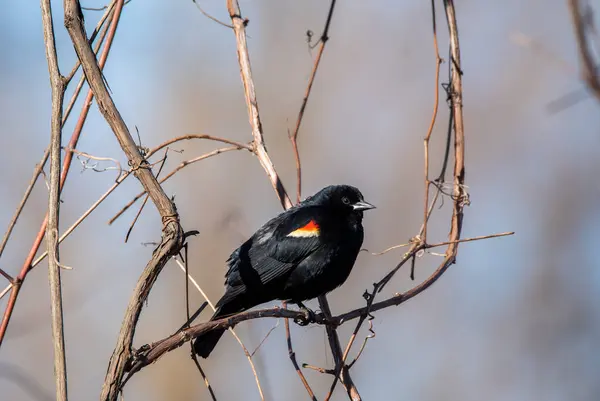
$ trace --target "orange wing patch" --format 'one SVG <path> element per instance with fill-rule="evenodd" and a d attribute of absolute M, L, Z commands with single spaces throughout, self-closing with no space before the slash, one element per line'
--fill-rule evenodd
<path fill-rule="evenodd" d="M 319 225 L 313 220 L 310 220 L 307 224 L 293 231 L 286 236 L 291 237 L 314 237 L 319 235 L 320 231 Z"/>

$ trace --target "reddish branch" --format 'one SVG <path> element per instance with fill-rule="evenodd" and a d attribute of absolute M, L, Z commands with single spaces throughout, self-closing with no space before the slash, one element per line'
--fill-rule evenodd
<path fill-rule="evenodd" d="M 18 275 L 13 282 L 9 300 L 6 307 L 0 327 L 0 346 L 1 346 L 17 300 L 21 286 L 27 275 L 30 270 L 31 265 L 44 237 L 48 220 L 47 214 L 42 224 L 39 231 Z M 93 95 L 90 89 L 84 103 L 81 113 L 67 148 L 76 148 L 80 135 L 90 107 L 92 103 Z M 116 7 L 113 13 L 111 24 L 105 46 L 98 62 L 101 68 L 105 65 L 116 31 L 117 25 L 120 19 L 121 11 L 122 7 Z M 61 191 L 64 186 L 68 172 L 70 168 L 73 155 L 71 152 L 66 152 L 63 162 L 60 184 Z M 36 173 L 43 169 L 44 160 L 36 169 Z"/>

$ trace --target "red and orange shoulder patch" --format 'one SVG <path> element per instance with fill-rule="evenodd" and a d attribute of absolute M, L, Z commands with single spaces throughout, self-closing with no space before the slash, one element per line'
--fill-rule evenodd
<path fill-rule="evenodd" d="M 307 224 L 293 231 L 286 236 L 291 237 L 314 237 L 319 235 L 320 231 L 319 225 L 313 220 L 310 220 Z"/>

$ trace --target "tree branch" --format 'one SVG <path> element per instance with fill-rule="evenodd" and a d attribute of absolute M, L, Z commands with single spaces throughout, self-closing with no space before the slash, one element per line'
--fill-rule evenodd
<path fill-rule="evenodd" d="M 570 12 L 577 42 L 582 66 L 581 76 L 598 101 L 600 101 L 600 81 L 597 74 L 597 67 L 590 50 L 589 42 L 585 24 L 582 17 L 581 5 L 579 0 L 569 0 L 569 4 Z"/>
<path fill-rule="evenodd" d="M 54 371 L 56 390 L 56 399 L 60 401 L 67 401 L 67 377 L 64 334 L 61 284 L 59 254 L 58 236 L 60 201 L 60 188 L 62 111 L 65 87 L 64 79 L 60 73 L 57 58 L 50 0 L 41 0 L 42 19 L 45 48 L 51 86 L 52 98 L 51 132 L 50 151 L 50 181 L 48 222 L 46 235 L 49 258 L 48 264 L 51 299 L 52 332 L 54 349 Z"/>
<path fill-rule="evenodd" d="M 10 297 L 7 303 L 0 327 L 0 348 L 4 338 L 23 282 L 31 269 L 31 265 L 43 240 L 47 225 L 48 219 L 48 215 L 46 214 L 36 237 L 18 275 L 10 287 L 11 292 Z M 93 98 L 92 91 L 90 90 L 83 104 L 81 112 L 75 128 L 69 141 L 68 148 L 76 148 L 77 144 Z M 113 16 L 108 36 L 99 61 L 101 69 L 106 62 L 116 31 L 116 25 L 120 17 L 120 9 L 113 11 Z M 25 194 L 16 215 L 19 215 L 39 175 L 42 171 L 48 157 L 50 149 L 48 148 L 36 169 L 30 185 Z M 60 182 L 61 190 L 64 186 L 71 165 L 72 157 L 72 152 L 66 152 L 64 159 Z M 73 96 L 75 98 L 78 94 L 77 89 Z M 65 122 L 66 114 L 63 118 L 63 126 Z"/>
<path fill-rule="evenodd" d="M 149 167 L 147 162 L 140 152 L 107 89 L 95 56 L 88 42 L 84 28 L 82 12 L 78 0 L 65 0 L 65 26 L 70 35 L 88 83 L 95 96 L 100 111 L 110 126 L 128 159 L 135 175 L 148 193 L 161 215 L 163 226 L 162 241 L 155 250 L 138 281 L 127 309 L 117 344 L 110 361 L 100 399 L 117 401 L 118 391 L 124 373 L 125 363 L 130 352 L 136 325 L 144 303 L 153 285 L 162 269 L 169 259 L 180 250 L 183 240 L 183 233 L 175 206 L 164 192 Z M 114 10 L 122 9 L 123 1 L 119 0 Z"/>
<path fill-rule="evenodd" d="M 329 38 L 328 34 L 332 18 L 336 0 L 332 0 L 330 6 L 324 29 L 319 41 L 320 45 L 311 73 L 296 123 L 294 131 L 289 136 L 293 149 L 296 163 L 297 179 L 297 184 L 296 197 L 298 203 L 301 199 L 301 190 L 302 186 L 301 173 L 301 167 L 300 158 L 297 140 L 298 134 L 307 104 L 319 65 L 327 42 Z"/>
<path fill-rule="evenodd" d="M 292 203 L 281 181 L 267 152 L 263 138 L 263 133 L 252 75 L 248 50 L 247 46 L 245 28 L 248 20 L 242 18 L 237 0 L 227 0 L 227 6 L 230 16 L 236 37 L 238 58 L 250 123 L 252 130 L 254 151 L 271 182 L 284 209 L 290 208 Z"/>

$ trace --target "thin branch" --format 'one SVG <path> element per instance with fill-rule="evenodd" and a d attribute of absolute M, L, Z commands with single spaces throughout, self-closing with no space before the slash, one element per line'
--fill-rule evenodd
<path fill-rule="evenodd" d="M 48 222 L 46 235 L 49 258 L 48 264 L 51 300 L 52 333 L 54 350 L 54 372 L 57 401 L 67 401 L 67 377 L 64 334 L 60 269 L 58 235 L 60 203 L 60 185 L 62 122 L 62 114 L 65 86 L 64 81 L 59 69 L 55 41 L 50 0 L 41 0 L 41 5 L 45 50 L 49 72 L 52 96 L 51 138 L 50 143 L 50 187 L 48 203 Z"/>
<path fill-rule="evenodd" d="M 432 244 L 425 244 L 424 249 L 428 249 L 448 245 L 454 243 L 459 243 L 475 241 L 494 238 L 513 235 L 516 233 L 514 232 L 504 232 L 502 233 L 472 237 L 453 241 L 449 241 L 436 243 Z M 384 254 L 392 250 L 412 245 L 415 242 L 409 243 L 395 245 L 384 250 L 380 252 L 372 253 L 370 254 L 374 256 L 379 256 Z"/>
<path fill-rule="evenodd" d="M 463 210 L 468 195 L 465 191 L 464 180 L 465 176 L 464 157 L 464 133 L 462 109 L 462 75 L 458 34 L 454 5 L 452 0 L 444 0 L 444 3 L 450 38 L 450 52 L 452 61 L 450 67 L 451 78 L 449 89 L 451 113 L 455 137 L 454 144 L 454 155 L 455 163 L 454 167 L 453 211 L 449 236 L 448 246 L 445 253 L 445 259 L 431 276 L 421 284 L 402 294 L 398 294 L 386 300 L 374 304 L 373 300 L 376 292 L 380 292 L 384 284 L 388 282 L 390 275 L 396 272 L 403 263 L 427 246 L 422 242 L 412 247 L 410 252 L 406 254 L 400 264 L 382 280 L 374 286 L 376 291 L 374 291 L 367 307 L 356 309 L 333 318 L 339 324 L 345 321 L 359 317 L 363 320 L 372 312 L 394 305 L 398 305 L 417 295 L 431 286 L 447 269 L 456 259 L 462 226 Z"/>
<path fill-rule="evenodd" d="M 0 269 L 0 275 L 4 276 L 11 284 L 14 280 L 14 278 L 2 269 Z"/>
<path fill-rule="evenodd" d="M 297 361 L 295 352 L 293 349 L 293 347 L 290 328 L 289 319 L 284 319 L 286 338 L 286 342 L 288 351 L 288 355 L 293 366 L 297 374 L 304 386 L 309 396 L 313 401 L 317 401 L 316 397 L 306 378 L 300 368 Z M 287 302 L 283 302 L 283 308 L 287 310 Z"/>
<path fill-rule="evenodd" d="M 430 124 L 424 140 L 424 188 L 425 192 L 424 199 L 424 211 L 423 224 L 421 230 L 420 237 L 424 243 L 427 241 L 427 225 L 429 217 L 433 208 L 433 203 L 431 208 L 429 208 L 429 191 L 430 187 L 429 170 L 429 142 L 436 122 L 439 105 L 439 86 L 440 66 L 443 61 L 439 55 L 435 6 L 435 0 L 431 0 L 432 18 L 433 43 L 436 63 L 435 77 L 434 105 Z"/>
<path fill-rule="evenodd" d="M 205 373 L 200 364 L 197 357 L 193 351 L 192 350 L 191 355 L 192 359 L 200 373 L 206 386 L 213 401 L 217 401 L 216 395 L 215 394 L 206 374 Z"/>
<path fill-rule="evenodd" d="M 335 370 L 331 369 L 327 369 L 311 365 L 307 364 L 303 364 L 302 367 L 304 368 L 313 370 L 323 374 L 326 374 L 335 375 Z"/>
<path fill-rule="evenodd" d="M 320 39 L 320 45 L 311 73 L 302 103 L 297 119 L 295 129 L 289 136 L 293 149 L 296 163 L 297 179 L 297 202 L 300 202 L 301 198 L 301 166 L 297 140 L 300 127 L 315 78 L 326 44 L 329 38 L 328 34 L 336 1 L 337 0 L 332 0 L 330 6 L 324 29 Z"/>
<path fill-rule="evenodd" d="M 252 134 L 254 139 L 253 144 L 254 151 L 262 166 L 266 172 L 273 186 L 284 209 L 290 208 L 292 203 L 277 173 L 264 145 L 263 133 L 252 75 L 248 50 L 247 45 L 245 28 L 248 22 L 248 20 L 242 18 L 240 8 L 237 0 L 227 0 L 227 6 L 233 26 L 236 38 L 238 58 L 250 124 L 252 128 Z"/>
<path fill-rule="evenodd" d="M 214 156 L 231 151 L 236 150 L 246 149 L 246 147 L 241 147 L 236 145 L 231 147 L 220 148 L 197 157 L 189 160 L 184 161 L 178 165 L 178 166 L 159 181 L 160 185 L 165 182 L 182 169 L 189 165 Z M 117 213 L 108 221 L 108 224 L 111 225 L 142 197 L 146 194 L 146 190 L 139 193 L 130 201 Z M 150 153 L 154 153 L 152 149 Z"/>
<path fill-rule="evenodd" d="M 49 156 L 50 149 L 47 147 L 40 161 L 36 166 L 32 177 L 24 194 L 22 199 L 17 208 L 10 222 L 6 232 L 0 244 L 0 259 L 19 217 L 21 214 L 24 207 L 27 202 L 40 174 L 41 174 Z M 85 78 L 82 76 L 63 114 L 62 127 L 63 127 L 82 89 Z M 95 52 L 97 52 L 105 37 L 108 30 L 109 25 L 106 25 L 96 46 Z M 79 65 L 79 61 L 78 60 L 73 70 L 73 73 Z M 65 79 L 65 86 L 68 85 L 68 79 Z"/>
<path fill-rule="evenodd" d="M 89 45 L 84 28 L 81 8 L 78 0 L 65 0 L 65 25 L 70 36 L 90 87 L 94 94 L 99 109 L 110 126 L 129 161 L 137 178 L 147 191 L 161 216 L 163 225 L 161 242 L 156 249 L 141 275 L 134 290 L 123 321 L 118 341 L 110 361 L 101 395 L 102 400 L 117 401 L 118 392 L 125 368 L 125 363 L 130 352 L 136 325 L 143 306 L 156 279 L 169 258 L 177 253 L 183 244 L 183 233 L 175 206 L 163 190 L 151 171 L 147 168 L 148 164 L 139 150 L 109 93 L 93 51 Z M 116 6 L 113 21 L 118 21 L 118 16 L 123 6 L 123 1 L 119 0 Z"/>
<path fill-rule="evenodd" d="M 253 362 L 252 357 L 247 348 L 234 330 L 231 326 L 228 330 L 240 345 L 243 351 L 246 356 L 254 376 L 258 391 L 262 401 L 264 401 L 264 396 L 256 368 Z M 203 297 L 214 312 L 216 309 L 214 305 L 210 300 L 207 295 L 202 289 L 194 278 L 188 273 L 187 275 L 188 281 L 192 283 L 197 290 Z M 186 274 L 186 270 L 184 265 L 176 258 L 174 259 L 182 271 Z"/>
<path fill-rule="evenodd" d="M 590 49 L 589 38 L 586 30 L 586 25 L 583 20 L 581 6 L 579 0 L 569 0 L 569 7 L 580 56 L 581 64 L 581 74 L 583 79 L 598 101 L 600 101 L 600 81 L 597 72 L 597 66 L 595 62 Z"/>
<path fill-rule="evenodd" d="M 196 139 L 203 139 L 220 142 L 231 145 L 233 145 L 238 148 L 247 150 L 253 152 L 253 148 L 251 145 L 211 135 L 203 134 L 188 134 L 181 136 L 170 139 L 151 149 L 147 153 L 146 157 L 149 158 L 162 149 L 174 143 L 181 141 Z"/>
<path fill-rule="evenodd" d="M 47 214 L 44 220 L 20 271 L 13 284 L 11 294 L 6 307 L 0 326 L 0 348 L 5 336 L 20 290 L 22 284 L 31 268 L 31 264 L 43 240 L 47 225 L 48 218 Z M 83 126 L 88 114 L 89 109 L 92 103 L 93 95 L 90 89 L 83 105 L 81 113 L 67 148 L 76 148 Z M 121 14 L 121 9 L 119 8 L 114 11 L 108 36 L 98 63 L 102 69 L 105 65 L 116 31 L 116 26 Z M 62 191 L 71 165 L 72 157 L 72 153 L 67 151 L 63 163 L 60 186 Z M 34 173 L 33 184 L 42 171 L 49 154 L 49 147 Z M 24 205 L 29 195 L 26 193 L 23 199 L 22 204 Z M 30 193 L 33 187 L 27 188 Z M 65 121 L 63 118 L 63 125 Z"/>
<path fill-rule="evenodd" d="M 278 328 L 280 322 L 279 318 L 276 322 L 263 337 L 262 339 L 256 347 L 250 354 L 251 357 L 255 357 L 253 356 L 259 351 L 262 346 L 270 336 L 274 330 Z"/>
<path fill-rule="evenodd" d="M 145 206 L 149 198 L 149 194 L 147 194 L 144 199 L 129 228 L 126 234 L 124 242 L 127 243 L 130 235 Z M 165 151 L 164 157 L 161 160 L 159 169 L 156 175 L 157 179 L 159 177 L 166 162 L 169 148 L 168 147 Z"/>
<path fill-rule="evenodd" d="M 206 17 L 222 26 L 232 29 L 233 29 L 233 26 L 225 23 L 219 20 L 208 13 L 202 9 L 202 8 L 198 3 L 196 0 L 192 0 L 200 12 Z"/>

